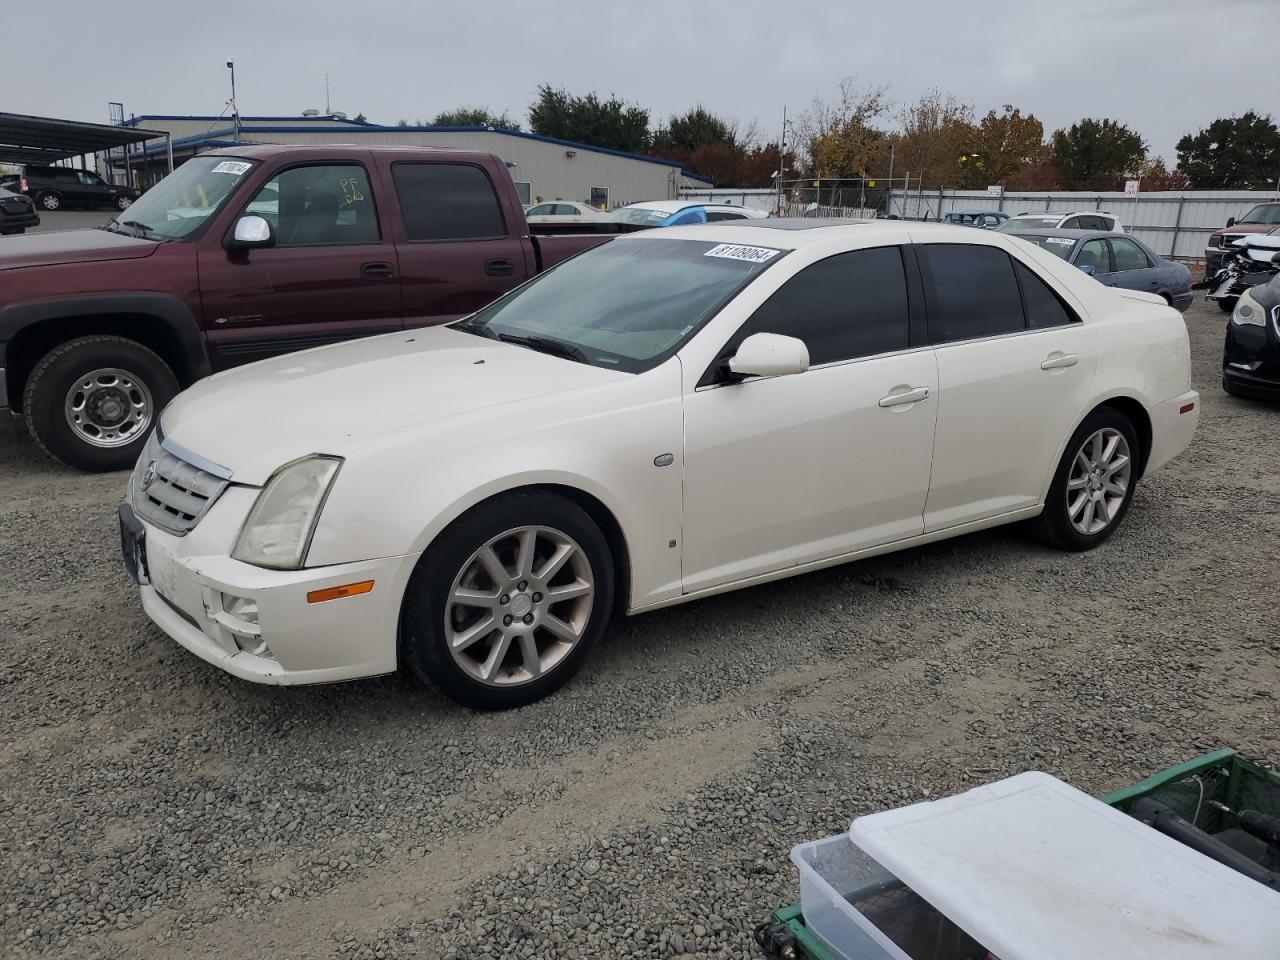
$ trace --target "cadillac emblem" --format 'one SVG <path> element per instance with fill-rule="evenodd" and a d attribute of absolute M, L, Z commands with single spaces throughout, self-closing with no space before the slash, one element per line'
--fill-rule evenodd
<path fill-rule="evenodd" d="M 149 463 L 144 472 L 141 479 L 140 486 L 143 491 L 147 490 L 154 480 L 156 475 L 157 461 L 154 460 Z"/>

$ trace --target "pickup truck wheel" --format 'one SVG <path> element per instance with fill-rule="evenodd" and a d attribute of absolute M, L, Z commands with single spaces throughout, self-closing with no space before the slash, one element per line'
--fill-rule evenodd
<path fill-rule="evenodd" d="M 38 198 L 38 202 L 43 210 L 50 211 L 57 211 L 63 207 L 63 201 L 61 197 L 58 193 L 51 191 L 47 191 L 40 194 Z"/>
<path fill-rule="evenodd" d="M 509 709 L 541 699 L 571 680 L 604 632 L 612 610 L 614 571 L 607 541 L 592 518 L 575 504 L 548 492 L 522 491 L 490 500 L 457 519 L 423 554 L 409 582 L 402 610 L 400 656 L 413 673 L 457 702 L 478 710 Z"/>
<path fill-rule="evenodd" d="M 34 439 L 48 454 L 70 466 L 91 472 L 131 468 L 160 413 L 179 390 L 176 377 L 161 357 L 143 345 L 124 338 L 112 336 L 90 336 L 72 340 L 53 349 L 38 362 L 26 382 L 23 401 L 28 427 Z"/>
<path fill-rule="evenodd" d="M 1111 536 L 1123 521 L 1131 505 L 1137 481 L 1140 450 L 1136 432 L 1129 419 L 1117 410 L 1105 406 L 1091 413 L 1072 436 L 1053 479 L 1043 512 L 1032 524 L 1042 540 L 1067 551 L 1084 551 L 1099 545 Z"/>
<path fill-rule="evenodd" d="M 130 197 L 123 195 L 115 197 L 114 205 L 117 210 L 123 211 L 130 207 L 133 201 Z"/>

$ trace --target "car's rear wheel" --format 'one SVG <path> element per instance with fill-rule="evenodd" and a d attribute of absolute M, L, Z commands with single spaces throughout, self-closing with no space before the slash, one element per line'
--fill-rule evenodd
<path fill-rule="evenodd" d="M 133 201 L 130 197 L 123 195 L 115 197 L 114 205 L 117 210 L 123 211 L 130 207 Z"/>
<path fill-rule="evenodd" d="M 53 191 L 46 191 L 39 194 L 37 201 L 43 210 L 50 211 L 56 211 L 62 209 L 63 205 L 63 201 L 60 195 Z"/>
<path fill-rule="evenodd" d="M 71 466 L 90 471 L 125 469 L 133 466 L 147 437 L 164 407 L 178 392 L 177 378 L 159 355 L 139 343 L 116 336 L 92 336 L 74 339 L 51 350 L 36 365 L 27 380 L 23 396 L 24 413 L 32 436 L 48 454 Z"/>
<path fill-rule="evenodd" d="M 1034 523 L 1037 533 L 1047 542 L 1064 550 L 1081 551 L 1096 547 L 1110 537 L 1123 521 L 1130 507 L 1139 473 L 1140 451 L 1137 433 L 1128 418 L 1114 408 L 1103 407 L 1090 414 L 1073 435 L 1055 473 L 1043 512 Z"/>
<path fill-rule="evenodd" d="M 606 538 L 586 511 L 560 496 L 544 491 L 522 491 L 494 498 L 470 510 L 445 530 L 424 554 L 410 579 L 402 610 L 400 649 L 402 661 L 419 677 L 463 705 L 484 711 L 522 706 L 546 696 L 572 679 L 603 633 L 612 609 L 614 577 L 612 560 Z"/>

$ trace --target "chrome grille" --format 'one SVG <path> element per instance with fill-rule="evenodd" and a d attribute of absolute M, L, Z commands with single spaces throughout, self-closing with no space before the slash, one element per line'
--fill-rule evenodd
<path fill-rule="evenodd" d="M 1236 241 L 1242 239 L 1243 234 L 1229 235 L 1225 234 L 1220 237 L 1219 245 L 1223 249 L 1230 249 Z"/>
<path fill-rule="evenodd" d="M 193 529 L 227 486 L 228 479 L 194 464 L 165 448 L 157 430 L 149 440 L 139 460 L 130 483 L 131 504 L 140 518 L 180 537 Z"/>

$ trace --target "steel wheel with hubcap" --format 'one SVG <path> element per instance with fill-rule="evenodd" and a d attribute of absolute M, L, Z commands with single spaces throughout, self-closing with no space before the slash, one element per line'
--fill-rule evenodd
<path fill-rule="evenodd" d="M 1093 433 L 1079 448 L 1072 462 L 1071 474 L 1067 484 L 1068 494 L 1068 513 L 1073 527 L 1083 535 L 1098 534 L 1110 524 L 1127 496 L 1132 463 L 1128 442 L 1116 428 L 1104 428 Z"/>
<path fill-rule="evenodd" d="M 1059 548 L 1076 551 L 1087 550 L 1105 541 L 1121 523 L 1131 503 L 1138 478 L 1141 474 L 1142 454 L 1134 424 L 1118 409 L 1105 405 L 1092 412 L 1077 429 L 1068 443 L 1050 486 L 1042 514 L 1031 523 L 1040 538 Z"/>
<path fill-rule="evenodd" d="M 422 555 L 409 581 L 401 614 L 400 655 L 402 664 L 456 701 L 478 709 L 504 709 L 530 703 L 551 693 L 573 677 L 603 632 L 612 608 L 614 572 L 609 545 L 599 526 L 582 507 L 548 490 L 530 489 L 499 495 L 472 508 L 448 526 Z"/>
<path fill-rule="evenodd" d="M 78 379 L 68 390 L 64 404 L 64 410 L 68 425 L 82 441 L 92 446 L 109 448 L 128 444 L 150 427 L 154 413 L 154 405 L 150 390 L 143 380 L 129 371 L 113 367 L 94 370 Z"/>

